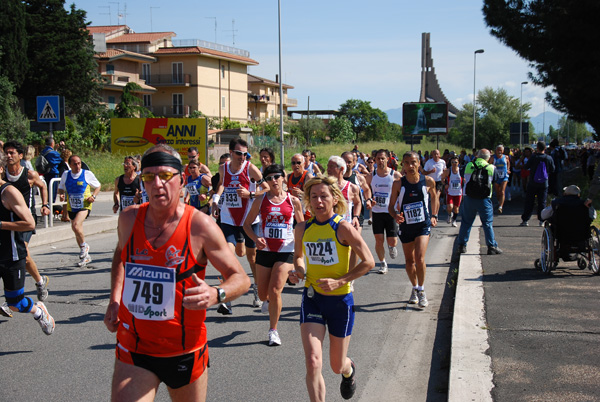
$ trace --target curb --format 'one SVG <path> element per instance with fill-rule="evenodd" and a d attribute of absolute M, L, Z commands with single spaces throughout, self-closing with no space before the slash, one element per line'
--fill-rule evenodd
<path fill-rule="evenodd" d="M 29 246 L 30 248 L 76 238 L 75 237 L 70 225 L 62 225 L 60 226 L 50 227 L 46 228 L 36 229 L 36 234 L 32 236 Z M 86 236 L 106 231 L 112 230 L 117 228 L 118 216 L 105 216 L 86 220 L 83 224 L 84 228 L 84 232 Z"/>
<path fill-rule="evenodd" d="M 489 346 L 485 315 L 484 292 L 482 277 L 483 273 L 480 252 L 479 230 L 472 230 L 467 246 L 467 253 L 460 256 L 452 329 L 451 354 L 448 402 L 478 401 L 492 401 L 491 392 L 494 386 L 491 364 L 491 358 L 488 352 Z M 473 228 L 481 228 L 481 222 L 478 216 L 473 224 Z"/>

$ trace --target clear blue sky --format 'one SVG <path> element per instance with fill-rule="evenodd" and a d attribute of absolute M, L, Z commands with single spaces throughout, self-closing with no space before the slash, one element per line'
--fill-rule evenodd
<path fill-rule="evenodd" d="M 526 62 L 492 36 L 484 24 L 481 1 L 468 0 L 454 1 L 381 0 L 361 1 L 354 0 L 282 1 L 282 82 L 294 86 L 288 96 L 298 99 L 298 109 L 306 109 L 309 95 L 311 109 L 336 109 L 349 98 L 370 101 L 372 106 L 384 110 L 400 108 L 404 102 L 418 101 L 420 89 L 421 32 L 430 32 L 434 65 L 440 86 L 450 101 L 459 108 L 473 99 L 473 51 L 484 48 L 486 53 L 477 55 L 477 90 L 489 86 L 495 89 L 503 88 L 512 96 L 520 98 L 520 82 L 528 80 L 527 73 L 531 70 Z M 278 72 L 278 0 L 265 1 L 137 0 L 123 1 L 73 0 L 77 8 L 84 9 L 93 25 L 126 24 L 136 32 L 174 31 L 177 39 L 200 39 L 215 42 L 215 16 L 217 21 L 216 39 L 218 43 L 247 50 L 260 65 L 249 68 L 249 73 L 273 80 Z M 523 102 L 532 103 L 531 117 L 543 112 L 544 89 L 530 85 L 523 85 Z M 117 10 L 126 15 L 118 18 Z M 553 111 L 547 104 L 546 111 Z"/>

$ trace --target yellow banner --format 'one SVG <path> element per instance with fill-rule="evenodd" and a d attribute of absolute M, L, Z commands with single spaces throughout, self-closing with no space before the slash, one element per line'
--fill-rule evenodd
<path fill-rule="evenodd" d="M 189 147 L 197 147 L 200 162 L 207 164 L 207 125 L 206 118 L 114 118 L 111 121 L 111 145 L 112 153 L 125 154 L 129 155 L 142 154 L 148 149 L 156 144 L 163 143 L 175 148 L 180 154 L 184 164 L 188 163 L 187 152 Z"/>

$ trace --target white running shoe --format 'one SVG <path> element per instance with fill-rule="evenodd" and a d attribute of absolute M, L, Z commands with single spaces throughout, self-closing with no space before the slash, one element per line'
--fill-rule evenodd
<path fill-rule="evenodd" d="M 426 297 L 425 291 L 424 290 L 422 291 L 418 291 L 418 305 L 423 308 L 428 306 L 428 301 Z"/>
<path fill-rule="evenodd" d="M 267 300 L 268 301 L 264 301 L 261 307 L 261 313 L 264 314 L 269 314 L 269 301 Z"/>
<path fill-rule="evenodd" d="M 452 228 L 453 227 L 457 227 L 457 223 L 454 219 L 451 223 Z"/>
<path fill-rule="evenodd" d="M 43 302 L 37 302 L 36 307 L 41 310 L 41 315 L 39 319 L 37 319 L 38 322 L 43 331 L 46 335 L 50 335 L 53 333 L 55 326 L 55 322 L 53 318 L 49 313 L 46 308 Z"/>
<path fill-rule="evenodd" d="M 418 296 L 418 292 L 416 288 L 413 288 L 408 302 L 410 304 L 417 304 L 419 300 Z"/>
<path fill-rule="evenodd" d="M 90 249 L 88 244 L 87 243 L 83 243 L 80 248 L 80 252 L 79 257 L 82 261 L 86 255 L 88 255 Z"/>
<path fill-rule="evenodd" d="M 387 274 L 388 270 L 387 262 L 383 261 L 382 260 L 379 264 L 379 268 L 378 273 L 381 274 Z"/>
<path fill-rule="evenodd" d="M 257 308 L 262 307 L 263 303 L 259 298 L 258 295 L 257 286 L 255 283 L 253 286 L 253 294 L 254 298 L 253 303 L 253 307 Z"/>
<path fill-rule="evenodd" d="M 389 246 L 389 254 L 391 259 L 395 259 L 398 255 L 398 251 L 396 247 L 394 246 Z"/>
<path fill-rule="evenodd" d="M 13 316 L 12 311 L 9 307 L 6 301 L 0 307 L 0 315 L 4 316 L 8 318 L 12 318 Z"/>
<path fill-rule="evenodd" d="M 452 216 L 453 215 L 449 214 L 447 219 L 447 223 L 450 224 L 452 221 Z"/>
<path fill-rule="evenodd" d="M 49 282 L 49 277 L 45 275 L 42 278 L 43 283 L 40 285 L 36 283 L 37 295 L 39 301 L 44 301 L 47 299 L 48 295 L 48 291 L 47 287 Z"/>
<path fill-rule="evenodd" d="M 269 338 L 269 346 L 280 346 L 281 344 L 281 342 L 280 337 L 277 330 L 271 329 L 268 334 Z"/>
<path fill-rule="evenodd" d="M 87 255 L 79 261 L 77 265 L 80 267 L 85 267 L 88 263 L 92 262 L 91 256 Z"/>

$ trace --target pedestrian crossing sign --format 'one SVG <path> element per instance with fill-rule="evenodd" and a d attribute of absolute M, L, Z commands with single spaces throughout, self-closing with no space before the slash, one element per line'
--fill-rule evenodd
<path fill-rule="evenodd" d="M 43 123 L 61 122 L 60 103 L 59 96 L 37 96 L 37 121 Z"/>

